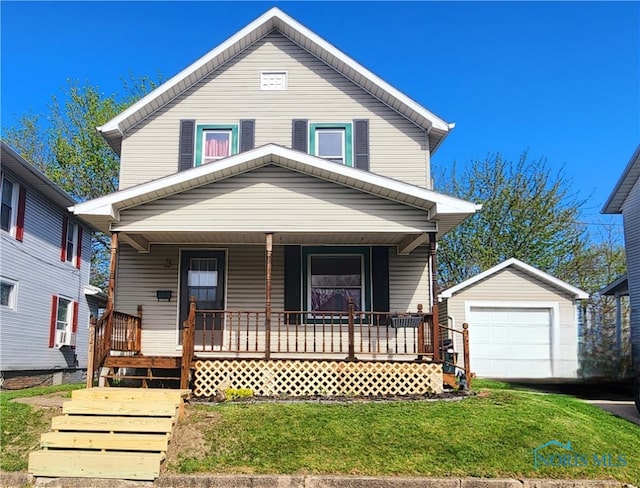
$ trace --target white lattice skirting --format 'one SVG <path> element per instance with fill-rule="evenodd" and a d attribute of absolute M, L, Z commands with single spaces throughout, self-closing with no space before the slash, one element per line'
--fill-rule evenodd
<path fill-rule="evenodd" d="M 443 390 L 442 365 L 425 362 L 364 362 L 293 360 L 200 360 L 195 363 L 194 392 L 195 397 L 213 397 L 218 391 L 218 386 L 222 384 L 224 388 L 249 389 L 257 396 L 377 396 L 422 395 L 430 393 L 441 393 Z"/>

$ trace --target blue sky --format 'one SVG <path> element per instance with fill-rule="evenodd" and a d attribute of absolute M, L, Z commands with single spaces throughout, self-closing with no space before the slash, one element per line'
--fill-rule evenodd
<path fill-rule="evenodd" d="M 275 5 L 448 122 L 456 122 L 456 128 L 433 157 L 434 166 L 448 168 L 456 160 L 459 166 L 497 151 L 514 160 L 526 149 L 533 160 L 545 156 L 551 168 L 563 168 L 579 197 L 588 198 L 584 219 L 592 223 L 603 219 L 598 213 L 640 140 L 640 2 L 168 2 L 15 2 L 1 1 L 1 110 L 2 128 L 14 124 L 16 116 L 27 112 L 44 113 L 52 95 L 60 95 L 68 78 L 100 86 L 105 95 L 122 90 L 121 78 L 130 74 L 172 76 Z"/>

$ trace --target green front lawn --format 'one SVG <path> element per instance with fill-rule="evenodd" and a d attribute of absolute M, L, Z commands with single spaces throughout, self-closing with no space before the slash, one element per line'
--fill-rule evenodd
<path fill-rule="evenodd" d="M 468 476 L 475 477 L 589 478 L 640 481 L 640 427 L 570 397 L 512 390 L 505 384 L 482 382 L 473 387 L 490 394 L 456 401 L 418 402 L 381 402 L 338 404 L 297 403 L 289 404 L 258 403 L 192 407 L 190 422 L 197 423 L 204 435 L 205 449 L 201 455 L 191 452 L 169 466 L 170 470 L 185 473 L 336 473 L 370 475 Z M 589 456 L 592 465 L 592 454 L 603 455 L 624 456 L 626 466 L 551 467 L 533 468 L 533 448 L 554 439 L 564 443 L 570 441 L 573 449 Z M 546 455 L 565 452 L 551 447 L 542 451 Z"/>
<path fill-rule="evenodd" d="M 331 403 L 232 403 L 210 406 L 196 405 L 187 407 L 187 418 L 177 430 L 189 435 L 173 445 L 183 448 L 169 458 L 168 471 L 184 473 L 323 473 L 377 475 L 543 478 L 569 478 L 616 479 L 637 484 L 640 479 L 640 427 L 570 397 L 511 389 L 510 385 L 478 380 L 473 386 L 481 395 L 458 401 L 415 401 Z M 49 431 L 49 423 L 43 411 L 31 406 L 8 401 L 18 396 L 31 396 L 82 386 L 72 385 L 0 393 L 0 468 L 7 471 L 26 470 L 28 451 L 37 449 L 39 433 Z M 580 467 L 533 467 L 533 449 L 551 440 L 570 441 L 574 450 L 590 457 L 610 454 L 615 462 L 617 455 L 623 455 L 627 466 L 596 466 Z M 563 452 L 551 446 L 544 451 L 546 455 Z"/>

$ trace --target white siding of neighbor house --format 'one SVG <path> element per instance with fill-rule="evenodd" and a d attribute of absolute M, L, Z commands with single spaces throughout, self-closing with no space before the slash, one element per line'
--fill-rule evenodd
<path fill-rule="evenodd" d="M 558 304 L 560 317 L 559 324 L 559 337 L 552 337 L 552 342 L 560 341 L 556 348 L 560 356 L 554 359 L 554 368 L 555 376 L 564 377 L 576 377 L 577 371 L 577 310 L 572 296 L 516 268 L 508 267 L 462 290 L 447 300 L 447 314 L 455 320 L 455 329 L 462 330 L 462 323 L 469 322 L 469 335 L 473 335 L 473 325 L 465 314 L 465 302 L 470 301 L 502 302 L 506 304 L 510 302 L 517 302 L 521 307 L 524 302 L 552 302 Z M 453 336 L 455 349 L 459 352 L 463 351 L 460 333 Z M 470 355 L 473 359 L 473 350 Z M 473 371 L 473 362 L 470 367 Z"/>
<path fill-rule="evenodd" d="M 635 182 L 635 185 L 627 197 L 622 207 L 623 220 L 624 224 L 625 247 L 628 275 L 630 297 L 631 315 L 631 339 L 635 368 L 635 372 L 640 372 L 640 179 Z"/>
<path fill-rule="evenodd" d="M 430 187 L 430 161 L 425 131 L 415 125 L 279 33 L 274 32 L 268 35 L 215 71 L 137 126 L 125 134 L 122 144 L 120 182 L 121 189 L 175 173 L 178 167 L 179 123 L 181 119 L 195 119 L 197 124 L 237 124 L 240 119 L 255 119 L 255 147 L 270 143 L 291 147 L 292 119 L 307 119 L 309 123 L 324 122 L 351 122 L 355 119 L 368 119 L 370 134 L 370 171 L 423 187 Z M 285 70 L 288 76 L 288 88 L 282 91 L 260 90 L 260 75 L 262 70 Z"/>
<path fill-rule="evenodd" d="M 0 307 L 0 370 L 5 371 L 25 371 L 86 368 L 87 362 L 89 307 L 83 292 L 83 287 L 89 283 L 91 244 L 90 232 L 83 228 L 82 247 L 82 261 L 80 269 L 68 262 L 60 261 L 63 218 L 67 211 L 53 204 L 36 190 L 5 170 L 5 174 L 14 182 L 26 186 L 26 199 L 23 242 L 18 241 L 5 231 L 0 231 L 1 258 L 0 263 L 0 276 L 18 282 L 16 310 Z M 79 303 L 76 349 L 67 348 L 59 349 L 49 347 L 52 295 L 60 296 Z"/>
<path fill-rule="evenodd" d="M 310 176 L 274 166 L 268 166 L 247 173 L 122 211 L 120 215 L 121 221 L 112 229 L 126 232 L 165 231 L 210 231 L 305 232 L 392 232 L 413 233 L 428 230 L 426 212 Z"/>
<path fill-rule="evenodd" d="M 170 245 L 153 245 L 149 254 L 141 254 L 124 244 L 119 252 L 115 306 L 116 310 L 127 313 L 136 314 L 138 304 L 143 306 L 142 332 L 142 355 L 180 355 L 177 333 L 179 296 L 179 270 L 180 250 L 204 249 L 204 247 L 186 247 Z M 234 311 L 263 311 L 265 304 L 265 247 L 257 245 L 233 245 L 211 248 L 226 250 L 227 267 L 226 284 L 226 309 Z M 428 251 L 421 247 L 408 256 L 397 256 L 393 247 L 390 252 L 390 311 L 416 311 L 419 302 L 428 307 L 429 279 L 427 263 Z M 273 255 L 272 298 L 272 308 L 274 312 L 284 310 L 284 247 L 275 245 Z M 170 302 L 157 302 L 155 293 L 157 289 L 172 290 L 174 296 Z M 263 335 L 261 330 L 259 337 L 262 343 Z M 414 333 L 402 329 L 402 333 Z M 275 318 L 272 327 L 276 327 Z M 275 340 L 274 332 L 271 340 Z"/>

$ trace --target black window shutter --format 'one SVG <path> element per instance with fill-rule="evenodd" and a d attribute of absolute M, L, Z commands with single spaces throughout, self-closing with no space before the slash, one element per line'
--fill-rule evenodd
<path fill-rule="evenodd" d="M 300 311 L 302 308 L 302 301 L 301 290 L 302 286 L 301 253 L 301 246 L 295 245 L 286 245 L 284 248 L 284 287 L 285 295 L 284 299 L 285 311 Z M 299 314 L 288 315 L 288 323 L 296 324 L 301 323 Z"/>
<path fill-rule="evenodd" d="M 179 154 L 178 171 L 183 171 L 192 168 L 194 165 L 195 120 L 180 120 Z"/>
<path fill-rule="evenodd" d="M 240 120 L 240 143 L 239 152 L 244 152 L 253 149 L 255 146 L 255 120 L 246 119 L 244 120 Z"/>
<path fill-rule="evenodd" d="M 372 273 L 373 295 L 372 299 L 374 312 L 390 312 L 389 285 L 389 248 L 385 246 L 373 246 L 371 254 L 372 264 Z"/>
<path fill-rule="evenodd" d="M 308 121 L 300 119 L 294 119 L 292 122 L 292 148 L 296 150 L 302 151 L 306 153 L 308 152 Z"/>
<path fill-rule="evenodd" d="M 369 171 L 369 121 L 365 119 L 354 120 L 354 142 L 355 168 Z"/>

